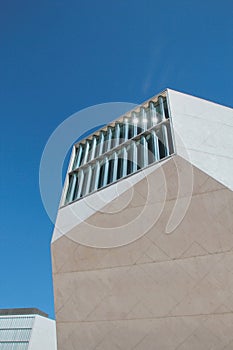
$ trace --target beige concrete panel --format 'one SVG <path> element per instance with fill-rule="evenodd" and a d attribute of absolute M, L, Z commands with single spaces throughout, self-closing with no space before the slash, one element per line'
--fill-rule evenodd
<path fill-rule="evenodd" d="M 105 212 L 107 213 L 97 213 L 89 218 L 86 222 L 87 223 L 92 226 L 92 229 L 95 229 L 95 227 L 100 228 L 112 228 L 116 227 L 123 226 L 123 230 L 125 225 L 126 225 L 131 221 L 135 220 L 141 212 L 142 211 L 141 207 L 137 207 L 133 208 L 126 208 L 119 212 L 111 213 Z"/>
<path fill-rule="evenodd" d="M 58 345 L 58 350 L 93 350 L 100 343 L 101 343 L 111 330 L 113 326 L 107 322 L 100 323 L 94 324 L 96 323 L 76 323 L 70 322 L 68 323 L 57 323 Z"/>
<path fill-rule="evenodd" d="M 154 204 L 161 203 L 161 209 L 166 201 L 174 200 L 178 197 L 185 198 L 183 206 L 188 206 L 189 198 L 196 194 L 217 191 L 224 188 L 221 184 L 211 178 L 196 168 L 191 166 L 189 163 L 180 157 L 174 156 L 164 162 L 154 170 L 148 173 L 147 177 L 137 183 L 132 188 L 129 179 L 121 180 L 114 188 L 118 185 L 125 188 L 128 182 L 129 189 L 124 191 L 120 190 L 120 195 L 102 208 L 95 211 L 94 208 L 89 208 L 92 214 L 84 222 L 93 226 L 107 228 L 112 227 L 116 228 L 120 224 L 124 225 L 139 215 L 148 204 Z M 73 228 L 69 230 L 69 224 L 66 218 L 66 226 L 62 225 L 64 232 L 62 232 L 70 237 L 70 238 L 85 244 L 85 237 L 92 237 L 91 240 L 96 239 L 90 235 L 89 228 L 85 227 L 82 221 L 78 220 L 79 215 L 79 211 L 75 214 L 77 203 L 69 205 L 70 210 L 68 212 L 73 215 L 72 220 L 76 217 L 78 224 L 72 223 Z M 64 208 L 59 211 L 59 222 L 63 223 L 62 214 L 64 215 Z M 77 240 L 73 236 L 73 232 L 76 232 L 79 224 L 79 234 Z M 104 190 L 97 192 L 100 198 L 106 191 Z M 130 208 L 137 208 L 137 209 L 127 212 Z M 192 179 L 192 175 L 194 181 L 192 193 Z M 91 205 L 90 195 L 89 206 Z M 181 204 L 181 201 L 176 202 Z M 118 232 L 119 240 L 120 236 Z"/>
<path fill-rule="evenodd" d="M 118 248 L 110 249 L 97 249 L 81 245 L 64 236 L 52 244 L 53 269 L 53 273 L 78 271 L 108 268 L 112 267 L 129 265 L 137 263 L 139 264 L 147 262 L 170 260 L 169 256 L 166 254 L 150 240 L 149 240 L 146 235 L 130 244 Z"/>
<path fill-rule="evenodd" d="M 232 252 L 223 254 L 214 254 L 203 257 L 188 258 L 177 261 L 167 261 L 156 263 L 147 263 L 140 265 L 134 265 L 130 267 L 119 267 L 101 270 L 59 274 L 54 276 L 56 315 L 58 322 L 75 321 L 88 321 L 107 320 L 130 319 L 135 318 L 140 319 L 154 317 L 164 317 L 170 315 L 176 316 L 208 314 L 219 312 L 219 307 L 225 305 L 229 313 L 233 310 L 232 271 Z"/>
<path fill-rule="evenodd" d="M 54 242 L 52 246 L 53 256 L 53 270 L 55 274 L 58 271 L 76 271 L 133 264 L 153 261 L 168 260 L 176 258 L 187 257 L 212 253 L 230 250 L 233 246 L 233 196 L 232 192 L 226 189 L 219 190 L 203 193 L 193 196 L 188 210 L 182 222 L 175 231 L 170 234 L 164 233 L 168 219 L 175 204 L 175 200 L 166 202 L 164 209 L 158 220 L 155 219 L 155 224 L 146 235 L 134 242 L 125 246 L 112 249 L 96 249 L 80 245 L 65 236 Z M 100 225 L 110 226 L 119 222 L 129 222 L 135 218 L 140 210 L 140 207 L 126 209 L 123 215 L 115 213 L 115 222 L 112 218 L 112 214 L 95 214 L 96 222 Z M 145 218 L 158 214 L 161 207 L 157 202 L 157 205 L 147 205 L 146 214 Z M 77 228 L 83 231 L 87 229 L 94 230 L 93 226 L 82 227 L 82 224 Z M 208 187 L 211 182 L 208 177 L 204 182 Z"/>
<path fill-rule="evenodd" d="M 77 243 L 76 243 L 71 240 L 66 236 L 62 236 L 57 240 L 53 242 L 51 246 L 52 262 L 53 273 L 57 273 L 60 271 L 67 271 L 66 267 L 66 265 L 69 270 L 69 263 L 74 255 L 74 253 L 78 246 Z"/>
<path fill-rule="evenodd" d="M 175 202 L 173 201 L 167 203 L 159 220 L 153 228 L 149 231 L 147 236 L 161 249 L 171 258 L 176 258 L 199 255 L 230 250 L 233 245 L 233 226 L 232 203 L 233 195 L 231 191 L 225 189 L 201 194 L 193 196 L 187 212 L 182 221 L 175 231 L 170 234 L 164 234 L 167 221 Z"/>
<path fill-rule="evenodd" d="M 233 341 L 233 314 L 220 314 L 215 316 L 175 317 L 169 317 L 157 319 L 132 320 L 122 321 L 96 322 L 70 323 L 58 323 L 58 342 L 59 350 L 86 350 L 105 349 L 109 350 L 113 349 L 122 350 L 181 350 L 200 350 L 198 349 L 208 350 L 212 349 L 217 350 L 231 350 Z"/>
<path fill-rule="evenodd" d="M 233 308 L 232 299 L 233 293 L 232 288 L 233 276 L 232 272 L 233 268 L 230 272 L 226 267 L 225 257 L 232 256 L 232 252 L 229 253 L 212 255 L 211 256 L 194 258 L 196 262 L 196 274 L 190 273 L 191 269 L 189 269 L 189 272 L 196 284 L 192 288 L 181 301 L 172 311 L 172 315 L 197 314 L 208 314 L 218 312 L 220 306 L 224 305 L 228 312 L 232 312 Z M 180 266 L 187 271 L 187 265 L 185 260 L 179 261 L 179 266 Z M 189 267 L 194 264 L 191 259 Z M 195 278 L 198 274 L 201 276 Z M 226 261 L 229 261 L 228 257 Z M 194 270 L 193 266 L 191 268 Z"/>
<path fill-rule="evenodd" d="M 178 187 L 179 189 L 179 197 L 185 197 L 191 193 L 192 195 L 219 190 L 225 188 L 222 184 L 209 176 L 205 173 L 194 166 L 180 156 L 175 155 L 165 162 L 161 162 L 160 166 L 151 173 L 147 175 L 147 177 L 134 185 L 134 191 L 138 192 L 143 197 L 151 204 L 156 203 L 160 201 L 176 199 L 178 194 Z M 190 188 L 190 176 L 193 176 L 193 187 Z M 148 198 L 148 191 L 153 194 Z M 133 200 L 129 205 L 134 206 Z"/>
<path fill-rule="evenodd" d="M 142 207 L 127 208 L 121 212 L 112 214 L 106 213 L 97 213 L 91 217 L 91 218 L 67 232 L 67 236 L 72 240 L 78 242 L 91 242 L 92 246 L 104 247 L 108 246 L 119 247 L 123 245 L 131 243 L 142 237 L 153 225 L 157 220 L 163 210 L 164 203 L 155 203 L 155 204 Z"/>

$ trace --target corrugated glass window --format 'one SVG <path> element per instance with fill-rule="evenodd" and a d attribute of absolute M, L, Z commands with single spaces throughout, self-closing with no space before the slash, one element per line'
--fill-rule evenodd
<path fill-rule="evenodd" d="M 159 96 L 155 101 L 151 101 L 145 106 L 140 107 L 95 133 L 86 140 L 83 140 L 75 146 L 75 153 L 72 169 L 68 175 L 68 184 L 64 204 L 70 203 L 74 201 L 98 190 L 120 179 L 130 175 L 140 170 L 169 156 L 174 153 L 171 126 L 168 110 L 167 101 L 165 96 Z"/>

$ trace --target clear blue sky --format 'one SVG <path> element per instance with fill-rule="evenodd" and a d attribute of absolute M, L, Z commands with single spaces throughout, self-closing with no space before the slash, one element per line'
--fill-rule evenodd
<path fill-rule="evenodd" d="M 55 128 L 65 119 L 73 113 L 85 107 L 104 102 L 121 101 L 139 103 L 167 87 L 193 94 L 229 106 L 233 106 L 233 80 L 232 73 L 233 51 L 233 0 L 158 1 L 154 0 L 135 1 L 119 0 L 112 1 L 48 0 L 0 1 L 0 104 L 1 126 L 1 188 L 0 307 L 37 307 L 54 316 L 50 253 L 50 243 L 53 227 L 43 207 L 40 196 L 38 181 L 39 165 L 42 152 L 48 138 Z"/>

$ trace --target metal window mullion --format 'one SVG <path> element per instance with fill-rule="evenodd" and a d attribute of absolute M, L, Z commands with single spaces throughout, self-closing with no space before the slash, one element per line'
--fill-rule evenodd
<path fill-rule="evenodd" d="M 127 152 L 126 147 L 123 147 L 122 152 L 122 169 L 121 174 L 122 176 L 120 177 L 125 177 L 127 174 Z"/>
<path fill-rule="evenodd" d="M 108 175 L 109 167 L 109 163 L 108 158 L 105 158 L 104 169 L 103 179 L 102 184 L 103 187 L 107 185 L 108 181 Z"/>
<path fill-rule="evenodd" d="M 168 147 L 169 145 L 168 149 L 169 155 L 173 153 L 174 151 L 173 139 L 171 129 L 171 125 L 169 120 L 169 123 L 166 124 L 167 131 L 168 143 Z"/>
<path fill-rule="evenodd" d="M 147 166 L 148 164 L 148 146 L 145 136 L 142 136 L 141 139 L 141 144 L 143 148 L 142 149 L 143 158 L 143 162 L 142 166 L 143 168 Z"/>
<path fill-rule="evenodd" d="M 107 131 L 107 139 L 106 152 L 108 152 L 111 148 L 112 134 L 112 130 L 110 126 Z"/>
<path fill-rule="evenodd" d="M 129 137 L 129 127 L 128 120 L 125 120 L 124 123 L 124 141 L 127 141 Z"/>
<path fill-rule="evenodd" d="M 138 123 L 138 119 L 136 113 L 137 112 L 132 112 L 132 120 L 133 132 L 133 136 L 134 138 L 137 134 Z"/>
<path fill-rule="evenodd" d="M 114 140 L 114 145 L 116 148 L 119 144 L 120 132 L 120 126 L 117 122 L 115 125 Z"/>
<path fill-rule="evenodd" d="M 144 131 L 147 129 L 147 118 L 146 114 L 145 109 L 144 107 L 141 107 L 140 112 L 140 116 L 139 121 L 140 119 L 140 126 L 143 132 Z"/>
<path fill-rule="evenodd" d="M 136 172 L 137 170 L 137 148 L 136 143 L 134 140 L 132 143 L 132 154 L 131 152 L 132 156 L 132 172 Z"/>
<path fill-rule="evenodd" d="M 116 151 L 114 154 L 114 162 L 113 169 L 112 182 L 115 182 L 117 180 L 117 176 L 118 162 L 118 157 Z"/>
<path fill-rule="evenodd" d="M 162 141 L 164 145 L 165 151 L 165 156 L 168 156 L 169 154 L 169 147 L 168 138 L 167 127 L 164 123 L 162 126 L 161 124 L 162 136 Z"/>
<path fill-rule="evenodd" d="M 103 154 L 104 139 L 104 135 L 103 132 L 100 132 L 100 136 L 99 134 L 100 139 L 99 146 L 99 150 L 98 154 L 99 156 Z"/>

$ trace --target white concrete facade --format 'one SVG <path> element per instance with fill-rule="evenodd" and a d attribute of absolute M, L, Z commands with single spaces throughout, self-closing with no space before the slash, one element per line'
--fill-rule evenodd
<path fill-rule="evenodd" d="M 176 153 L 185 159 L 232 190 L 233 190 L 233 178 L 232 174 L 233 168 L 233 109 L 208 101 L 172 90 L 168 88 L 168 97 L 175 134 Z"/>

